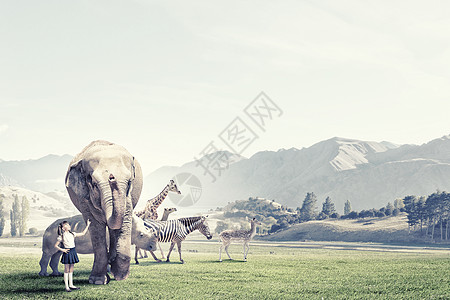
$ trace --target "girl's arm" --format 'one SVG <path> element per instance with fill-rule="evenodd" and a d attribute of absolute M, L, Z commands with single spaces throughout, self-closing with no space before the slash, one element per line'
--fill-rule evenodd
<path fill-rule="evenodd" d="M 84 236 L 87 232 L 91 222 L 90 222 L 89 218 L 86 223 L 87 225 L 85 229 L 84 228 L 83 232 L 79 233 L 76 234 L 76 237 L 79 237 Z"/>
<path fill-rule="evenodd" d="M 60 248 L 59 246 L 61 242 L 61 241 L 58 240 L 55 245 L 55 248 L 59 250 L 60 251 L 65 252 L 63 253 L 67 253 L 71 250 L 69 249 Z"/>

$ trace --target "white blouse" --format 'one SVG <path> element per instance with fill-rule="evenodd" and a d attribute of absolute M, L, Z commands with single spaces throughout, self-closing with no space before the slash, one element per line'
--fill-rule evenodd
<path fill-rule="evenodd" d="M 71 233 L 67 231 L 65 231 L 62 236 L 58 236 L 57 240 L 60 242 L 62 241 L 65 249 L 75 248 L 75 243 L 74 238 L 75 238 L 77 234 L 75 232 Z"/>

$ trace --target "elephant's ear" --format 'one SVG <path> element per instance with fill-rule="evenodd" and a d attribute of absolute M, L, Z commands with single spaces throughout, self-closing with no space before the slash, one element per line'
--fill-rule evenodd
<path fill-rule="evenodd" d="M 89 191 L 84 174 L 82 167 L 82 159 L 71 164 L 67 172 L 65 182 L 66 188 L 71 190 L 77 197 L 81 199 L 85 199 L 89 198 Z"/>

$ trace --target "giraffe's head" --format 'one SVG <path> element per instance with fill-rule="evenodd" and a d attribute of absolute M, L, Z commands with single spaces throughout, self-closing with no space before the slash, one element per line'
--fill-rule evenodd
<path fill-rule="evenodd" d="M 178 210 L 175 208 L 164 208 L 164 212 L 167 213 L 172 213 Z"/>
<path fill-rule="evenodd" d="M 176 183 L 175 184 L 174 180 L 170 180 L 169 185 L 168 183 L 169 191 L 170 192 L 174 192 L 178 194 L 182 194 L 181 193 L 178 189 Z"/>

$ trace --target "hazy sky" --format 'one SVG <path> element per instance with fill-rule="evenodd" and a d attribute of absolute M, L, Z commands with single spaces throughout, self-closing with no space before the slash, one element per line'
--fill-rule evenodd
<path fill-rule="evenodd" d="M 336 136 L 367 140 L 420 144 L 450 133 L 450 3 L 446 1 L 163 1 L 26 1 L 0 1 L 0 159 L 9 160 L 36 158 L 49 154 L 75 154 L 93 139 L 106 139 L 125 146 L 142 162 L 146 174 L 163 165 L 178 165 L 191 160 L 237 116 L 243 116 L 243 108 L 264 90 L 284 111 L 283 115 L 269 124 L 266 133 L 258 132 L 260 136 L 243 154 L 250 157 L 256 151 L 309 146 L 319 141 Z"/>

